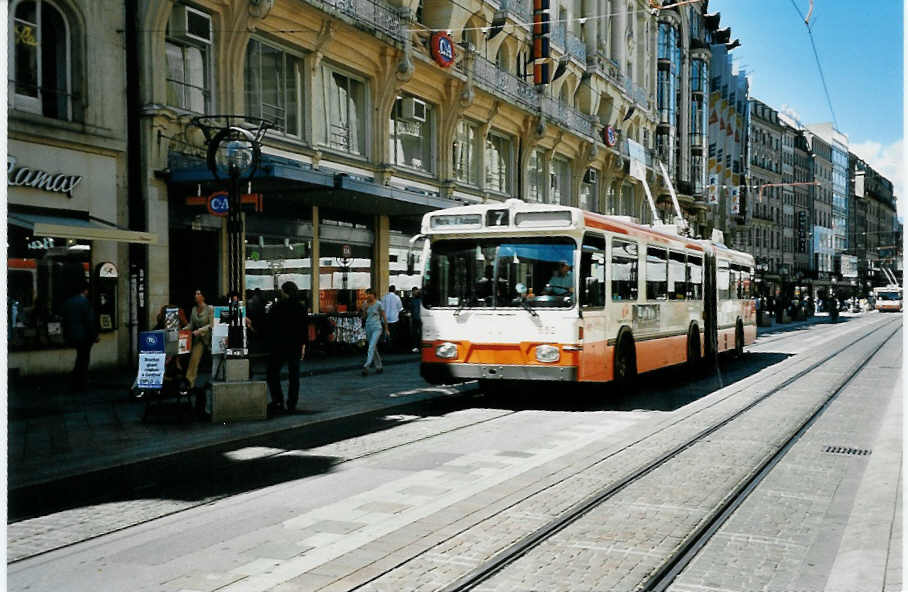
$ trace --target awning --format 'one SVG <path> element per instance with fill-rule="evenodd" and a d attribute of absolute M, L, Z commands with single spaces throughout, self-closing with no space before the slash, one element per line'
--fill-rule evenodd
<path fill-rule="evenodd" d="M 154 244 L 158 238 L 152 233 L 127 230 L 101 221 L 67 216 L 55 216 L 27 213 L 8 212 L 7 223 L 29 230 L 33 236 L 42 236 L 84 240 L 107 240 L 112 241 L 145 244 Z"/>

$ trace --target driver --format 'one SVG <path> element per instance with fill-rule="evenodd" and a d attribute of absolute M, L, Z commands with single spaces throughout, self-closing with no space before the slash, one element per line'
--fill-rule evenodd
<path fill-rule="evenodd" d="M 573 274 L 570 266 L 567 261 L 561 261 L 546 286 L 546 293 L 557 295 L 566 295 L 573 294 Z"/>

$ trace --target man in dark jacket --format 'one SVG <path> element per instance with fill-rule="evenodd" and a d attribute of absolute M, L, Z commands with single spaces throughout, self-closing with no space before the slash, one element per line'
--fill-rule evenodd
<path fill-rule="evenodd" d="M 71 386 L 74 391 L 83 391 L 87 388 L 90 353 L 91 347 L 98 339 L 98 331 L 94 311 L 88 297 L 89 293 L 89 286 L 85 282 L 77 294 L 65 301 L 63 308 L 63 324 L 64 338 L 67 344 L 76 349 L 76 357 Z"/>
<path fill-rule="evenodd" d="M 281 386 L 280 371 L 284 364 L 288 364 L 289 383 L 286 407 L 286 412 L 295 412 L 299 394 L 299 385 L 300 363 L 308 343 L 308 315 L 304 304 L 299 301 L 297 285 L 292 282 L 285 282 L 281 287 L 280 300 L 272 306 L 267 317 L 268 332 L 266 337 L 270 354 L 267 379 L 271 396 L 269 411 L 273 414 L 284 412 L 284 400 Z"/>

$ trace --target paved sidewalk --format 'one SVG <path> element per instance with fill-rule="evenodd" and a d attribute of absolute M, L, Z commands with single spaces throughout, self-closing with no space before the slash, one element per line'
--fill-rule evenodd
<path fill-rule="evenodd" d="M 145 402 L 132 400 L 129 389 L 133 379 L 125 370 L 95 377 L 94 388 L 84 393 L 70 393 L 63 376 L 23 379 L 9 385 L 8 462 L 10 491 L 104 469 L 228 442 L 296 428 L 307 425 L 454 393 L 466 387 L 448 388 L 429 387 L 419 376 L 417 356 L 411 353 L 387 356 L 385 374 L 362 377 L 358 371 L 361 363 L 358 357 L 303 362 L 300 401 L 301 413 L 259 421 L 218 424 L 196 421 L 180 422 L 177 416 L 155 415 L 152 422 L 142 423 Z"/>

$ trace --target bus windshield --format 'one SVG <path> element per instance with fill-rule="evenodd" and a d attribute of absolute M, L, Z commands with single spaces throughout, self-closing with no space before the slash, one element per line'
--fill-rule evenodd
<path fill-rule="evenodd" d="M 880 300 L 891 301 L 897 301 L 903 299 L 900 293 L 896 291 L 887 291 L 885 292 L 878 292 L 876 297 Z"/>
<path fill-rule="evenodd" d="M 573 263 L 576 243 L 568 237 L 534 237 L 530 238 L 447 239 L 432 242 L 429 267 L 424 277 L 423 303 L 427 308 L 438 307 L 476 308 L 485 307 L 510 308 L 529 306 L 533 308 L 542 307 L 571 308 L 575 298 L 575 280 L 573 272 Z"/>

